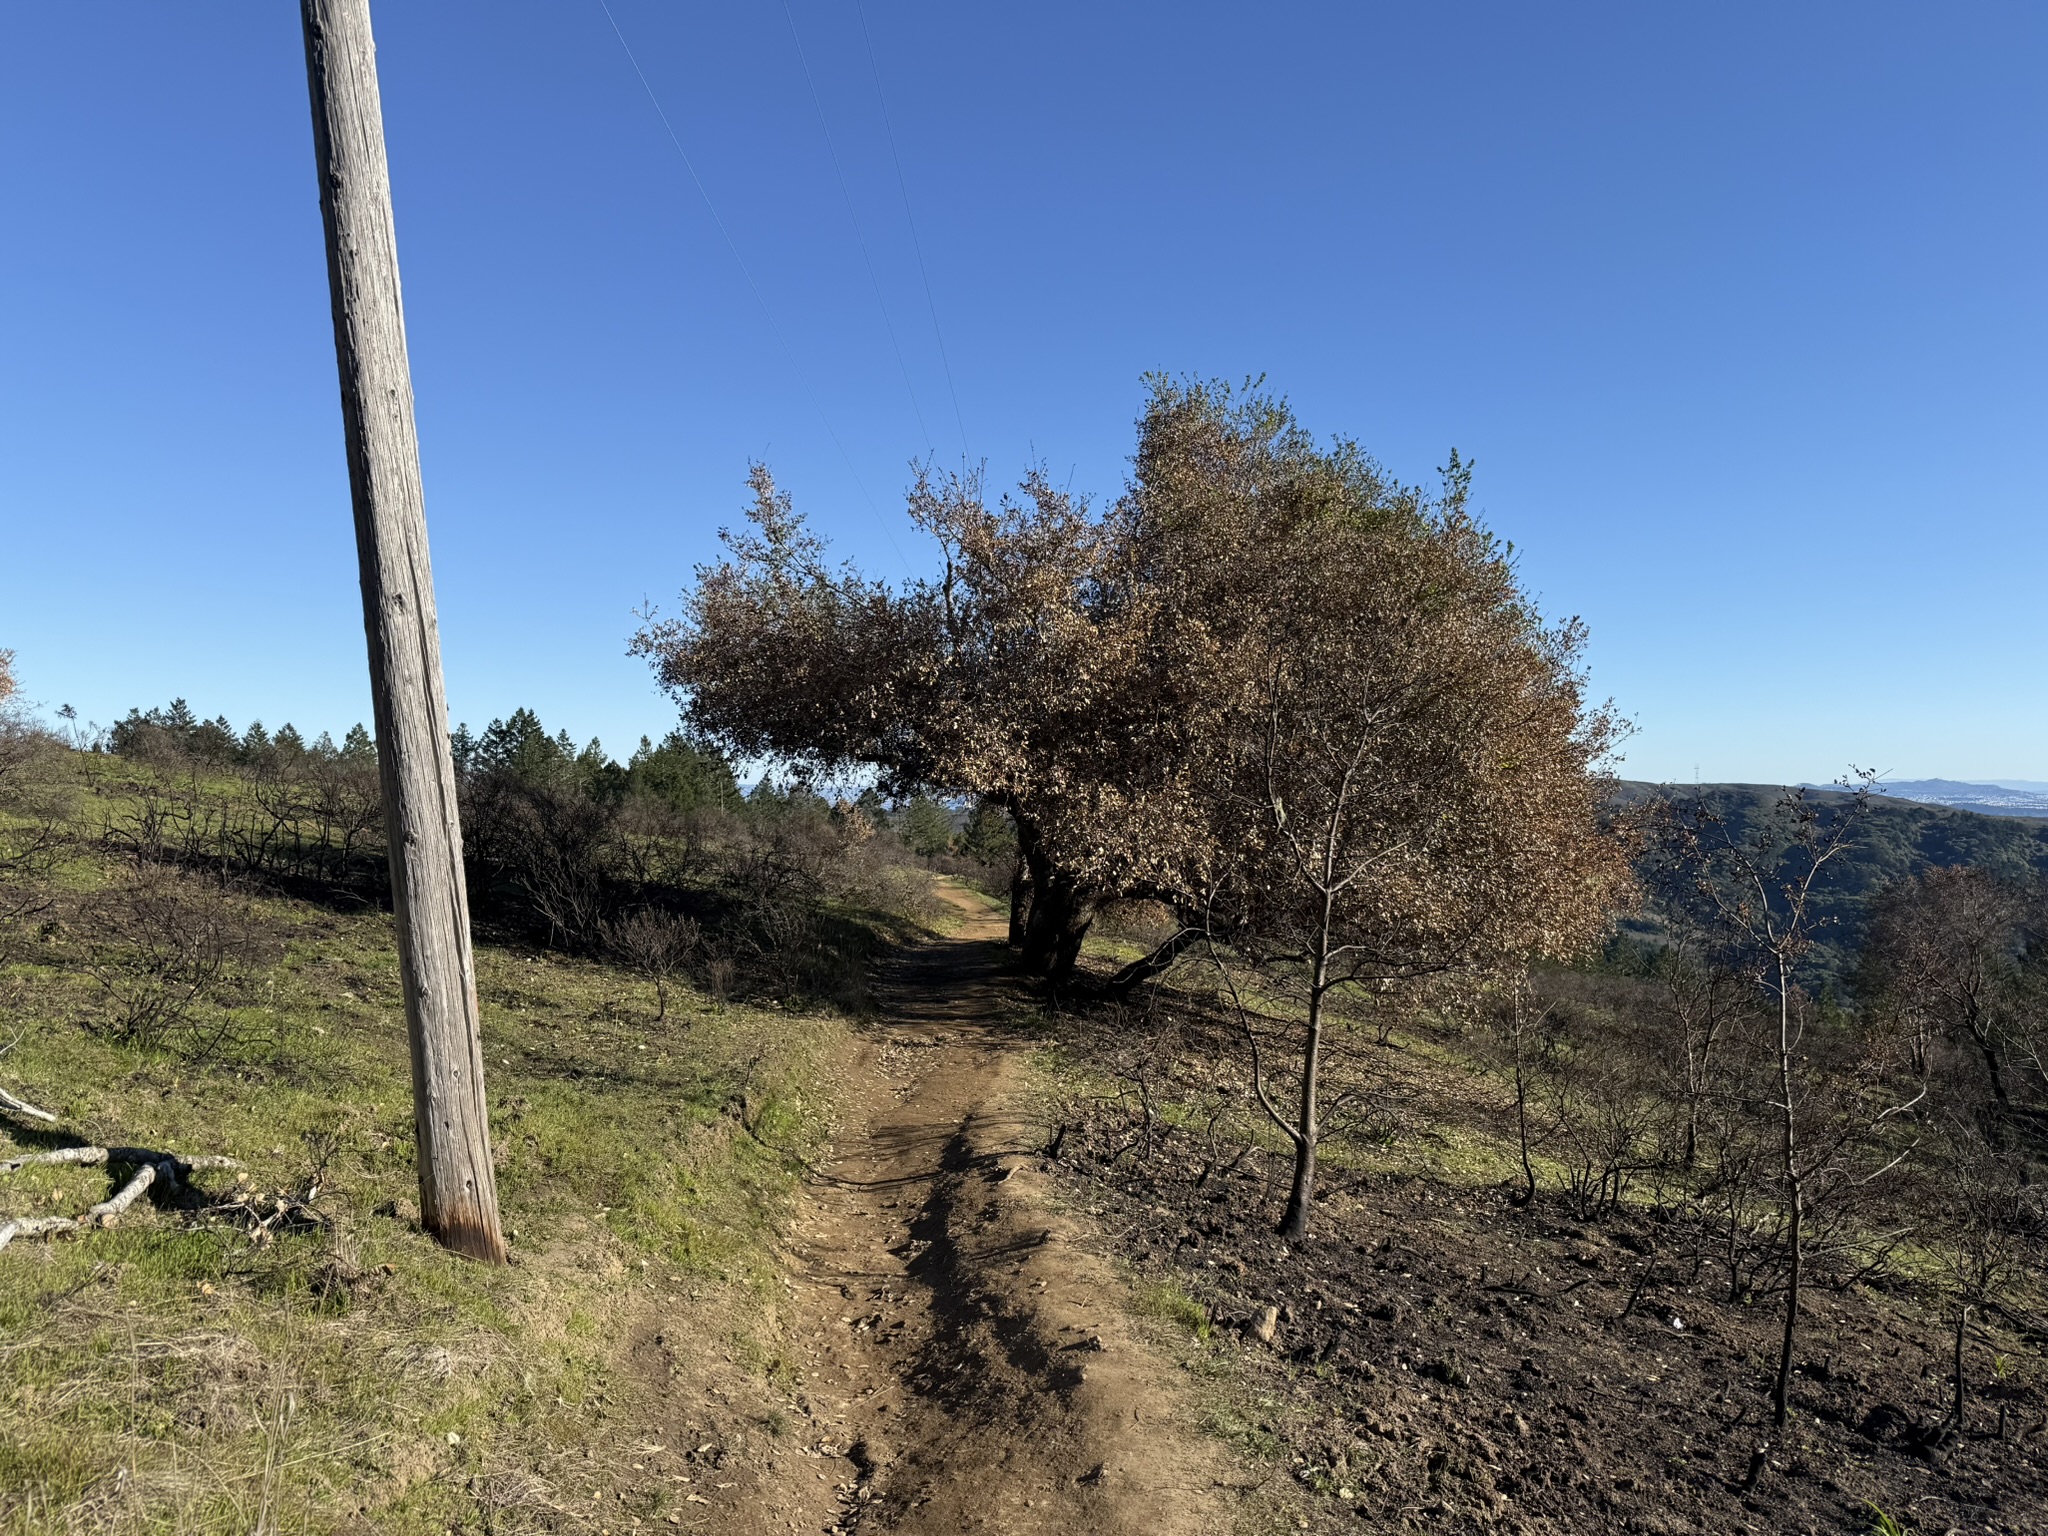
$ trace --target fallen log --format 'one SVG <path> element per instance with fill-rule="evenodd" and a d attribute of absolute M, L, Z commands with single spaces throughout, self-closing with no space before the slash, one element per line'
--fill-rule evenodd
<path fill-rule="evenodd" d="M 181 1179 L 187 1172 L 213 1169 L 239 1169 L 243 1166 L 237 1159 L 221 1156 L 202 1156 L 189 1159 L 156 1150 L 130 1147 L 76 1146 L 0 1160 L 0 1175 L 10 1174 L 26 1166 L 53 1165 L 97 1166 L 102 1165 L 171 1165 Z"/>
<path fill-rule="evenodd" d="M 188 1158 L 157 1150 L 133 1147 L 75 1146 L 0 1160 L 0 1176 L 31 1166 L 130 1166 L 136 1170 L 119 1190 L 78 1217 L 23 1217 L 0 1219 L 0 1250 L 18 1237 L 40 1236 L 114 1225 L 131 1205 L 155 1183 L 173 1190 L 194 1172 L 215 1169 L 240 1169 L 243 1165 L 234 1158 L 212 1154 Z"/>
<path fill-rule="evenodd" d="M 136 1171 L 125 1186 L 113 1196 L 91 1207 L 81 1220 L 84 1224 L 107 1226 L 115 1224 L 119 1217 L 157 1178 L 161 1170 L 168 1168 L 168 1164 L 144 1163 Z M 176 1175 L 172 1170 L 166 1182 L 175 1185 Z"/>

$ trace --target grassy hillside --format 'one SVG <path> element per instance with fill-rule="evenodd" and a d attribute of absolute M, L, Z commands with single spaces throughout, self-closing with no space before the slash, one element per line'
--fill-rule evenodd
<path fill-rule="evenodd" d="M 621 1528 L 646 1520 L 703 1529 L 741 1477 L 747 1446 L 776 1432 L 789 1392 L 776 1247 L 801 1164 L 825 1135 L 846 1026 L 843 1014 L 720 959 L 715 992 L 681 974 L 667 978 L 665 1006 L 644 971 L 512 941 L 480 944 L 478 961 L 493 1143 L 514 1262 L 492 1269 L 449 1258 L 417 1226 L 406 1034 L 388 916 L 353 900 L 296 898 L 213 865 L 142 873 L 102 832 L 133 818 L 151 770 L 70 756 L 45 760 L 41 798 L 18 799 L 1 829 L 24 847 L 37 810 L 62 809 L 63 840 L 17 897 L 1 978 L 0 1086 L 58 1116 L 56 1125 L 0 1112 L 0 1160 L 82 1144 L 125 1145 L 238 1162 L 150 1192 L 107 1227 L 47 1239 L 17 1238 L 0 1255 L 0 1531 L 486 1531 Z M 148 963 L 145 928 L 109 926 L 152 880 L 233 929 L 235 954 L 175 1031 L 153 1046 L 121 1031 Z M 0 1176 L 0 1220 L 78 1214 L 126 1181 L 126 1168 L 30 1165 Z M 901 921 L 828 901 L 832 935 L 884 942 Z M 858 953 L 841 953 L 823 972 L 858 972 Z"/>

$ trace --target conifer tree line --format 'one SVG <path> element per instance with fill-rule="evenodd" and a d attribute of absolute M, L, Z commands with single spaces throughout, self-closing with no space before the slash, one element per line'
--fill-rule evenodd
<path fill-rule="evenodd" d="M 873 927 L 831 915 L 835 905 L 914 915 L 931 910 L 927 871 L 936 864 L 984 878 L 1010 856 L 1007 824 L 915 796 L 891 805 L 871 788 L 827 798 L 766 773 L 744 788 L 730 757 L 682 728 L 641 742 L 622 764 L 593 739 L 579 747 L 566 732 L 548 733 L 535 711 L 522 707 L 474 732 L 464 723 L 452 731 L 472 911 L 493 935 L 621 960 L 654 979 L 665 1007 L 669 985 L 687 975 L 715 991 L 818 996 L 859 1004 Z M 92 917 L 195 952 L 172 969 L 221 975 L 235 968 L 236 893 L 271 890 L 351 907 L 388 901 L 376 744 L 360 724 L 341 739 L 203 719 L 181 698 L 159 708 L 133 710 L 108 731 L 73 728 L 60 738 L 15 718 L 25 762 L 71 745 L 90 793 L 49 797 L 36 846 L 51 864 L 65 848 L 96 846 L 121 856 L 133 878 Z"/>

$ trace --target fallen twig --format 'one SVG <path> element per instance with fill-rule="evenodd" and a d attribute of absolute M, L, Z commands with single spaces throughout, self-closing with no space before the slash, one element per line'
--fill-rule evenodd
<path fill-rule="evenodd" d="M 1631 1316 L 1652 1280 L 1656 1270 L 1656 1262 L 1653 1254 L 1645 1263 L 1641 1272 L 1617 1321 L 1625 1321 Z"/>
<path fill-rule="evenodd" d="M 0 1223 L 0 1249 L 4 1249 L 16 1236 L 38 1236 L 61 1231 L 78 1230 L 81 1222 L 67 1217 L 43 1217 L 39 1218 L 13 1218 Z"/>
<path fill-rule="evenodd" d="M 54 1124 L 58 1118 L 55 1114 L 39 1108 L 0 1088 L 0 1107 L 31 1118 Z"/>
<path fill-rule="evenodd" d="M 247 1222 L 246 1231 L 252 1246 L 263 1246 L 274 1240 L 279 1231 L 294 1224 L 323 1230 L 332 1227 L 333 1219 L 306 1201 L 286 1194 L 263 1195 L 252 1192 L 235 1199 L 206 1207 L 198 1214 L 209 1217 L 239 1219 Z M 269 1214 L 262 1214 L 265 1206 L 269 1206 Z"/>
<path fill-rule="evenodd" d="M 55 1165 L 97 1166 L 102 1165 L 170 1165 L 180 1179 L 188 1172 L 216 1169 L 240 1169 L 243 1165 L 234 1158 L 222 1156 L 202 1156 L 190 1158 L 150 1149 L 130 1147 L 76 1146 L 0 1160 L 0 1174 L 10 1174 L 26 1166 Z"/>
<path fill-rule="evenodd" d="M 1483 1287 L 1486 1291 L 1515 1295 L 1534 1300 L 1554 1300 L 1559 1299 L 1587 1285 L 1596 1283 L 1598 1276 L 1587 1276 L 1572 1282 L 1556 1292 L 1547 1292 L 1531 1289 L 1525 1285 L 1512 1283 L 1502 1284 L 1490 1284 Z"/>
<path fill-rule="evenodd" d="M 17 1237 L 42 1236 L 112 1225 L 151 1186 L 160 1182 L 166 1189 L 174 1189 L 194 1172 L 212 1169 L 241 1169 L 238 1160 L 223 1156 L 183 1157 L 150 1149 L 130 1147 L 76 1146 L 0 1160 L 0 1174 L 10 1174 L 29 1166 L 131 1166 L 136 1170 L 117 1192 L 77 1217 L 18 1217 L 0 1221 L 0 1250 Z"/>

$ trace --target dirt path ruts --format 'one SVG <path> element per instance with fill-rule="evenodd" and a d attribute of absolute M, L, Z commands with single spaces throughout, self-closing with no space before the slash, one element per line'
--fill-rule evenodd
<path fill-rule="evenodd" d="M 864 1037 L 832 1159 L 814 1181 L 797 1234 L 798 1339 L 811 1414 L 811 1455 L 783 1459 L 782 1506 L 816 1513 L 789 1528 L 851 1533 L 990 1533 L 1206 1536 L 1231 1529 L 1215 1487 L 1225 1471 L 1220 1453 L 1190 1426 L 1177 1382 L 1127 1329 L 1117 1281 L 1046 1202 L 1031 1156 L 1041 1132 L 1021 1111 L 1021 1046 L 1004 1031 L 998 1001 L 1001 924 L 977 898 L 948 891 L 969 919 L 955 936 L 911 951 L 882 980 L 887 1019 Z"/>

